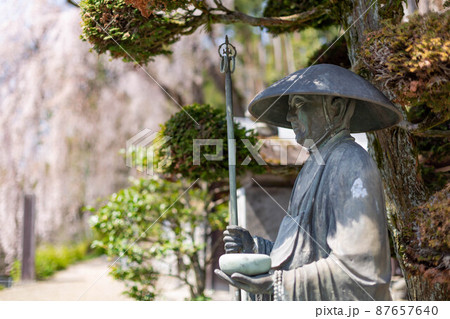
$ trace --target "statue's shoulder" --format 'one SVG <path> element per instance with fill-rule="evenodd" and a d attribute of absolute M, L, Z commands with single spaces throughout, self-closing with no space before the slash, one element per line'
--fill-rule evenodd
<path fill-rule="evenodd" d="M 349 165 L 349 167 L 366 169 L 370 170 L 372 169 L 376 169 L 376 165 L 369 153 L 360 145 L 352 139 L 347 139 L 340 142 L 335 148 L 330 157 L 333 162 L 339 162 L 343 164 Z"/>

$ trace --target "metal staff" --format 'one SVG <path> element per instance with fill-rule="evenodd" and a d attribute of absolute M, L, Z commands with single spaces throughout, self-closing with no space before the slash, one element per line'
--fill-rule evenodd
<path fill-rule="evenodd" d="M 228 149 L 229 167 L 229 178 L 230 200 L 229 208 L 230 210 L 230 225 L 238 225 L 237 204 L 236 181 L 236 142 L 234 136 L 233 110 L 232 93 L 232 87 L 231 74 L 235 68 L 235 61 L 236 51 L 235 47 L 228 42 L 228 38 L 226 35 L 225 43 L 221 44 L 218 49 L 221 60 L 221 73 L 225 73 L 226 110 L 227 128 Z"/>
<path fill-rule="evenodd" d="M 230 200 L 229 204 L 230 214 L 230 225 L 238 225 L 237 204 L 236 181 L 236 144 L 234 136 L 233 108 L 232 97 L 232 87 L 231 74 L 235 68 L 235 61 L 236 51 L 235 47 L 228 42 L 228 38 L 226 35 L 225 39 L 225 43 L 221 44 L 218 49 L 219 55 L 221 59 L 220 69 L 221 73 L 225 73 L 225 84 L 226 106 L 227 132 L 228 148 L 229 170 L 229 178 Z M 232 291 L 234 295 L 234 300 L 241 301 L 241 290 L 232 286 Z"/>

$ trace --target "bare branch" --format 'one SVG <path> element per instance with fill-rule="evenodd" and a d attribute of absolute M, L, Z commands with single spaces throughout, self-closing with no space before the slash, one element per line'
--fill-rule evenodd
<path fill-rule="evenodd" d="M 304 23 L 315 19 L 328 13 L 328 11 L 325 6 L 321 5 L 314 8 L 308 11 L 288 16 L 280 17 L 254 17 L 238 11 L 231 11 L 223 7 L 222 10 L 226 9 L 228 13 L 224 14 L 212 14 L 211 17 L 214 22 L 217 23 L 231 24 L 241 22 L 254 26 L 267 27 L 272 26 L 293 26 L 300 25 Z"/>
<path fill-rule="evenodd" d="M 397 126 L 404 129 L 408 131 L 414 131 L 418 129 L 419 128 L 419 124 L 414 124 L 407 121 L 401 121 L 401 122 L 397 124 Z"/>
<path fill-rule="evenodd" d="M 221 10 L 228 13 L 232 11 L 230 10 L 223 5 L 221 0 L 214 0 L 214 2 L 216 5 L 218 10 Z"/>
<path fill-rule="evenodd" d="M 450 114 L 433 114 L 426 117 L 419 123 L 413 123 L 406 121 L 400 122 L 397 126 L 404 129 L 408 131 L 412 134 L 417 136 L 434 137 L 449 137 L 448 131 L 435 130 L 431 129 L 450 120 Z"/>
<path fill-rule="evenodd" d="M 426 130 L 428 131 L 418 132 L 412 132 L 413 135 L 425 137 L 436 137 L 449 138 L 450 136 L 450 131 L 436 130 Z"/>
<path fill-rule="evenodd" d="M 73 0 L 66 0 L 67 3 L 77 7 L 79 7 L 78 3 L 77 3 Z"/>

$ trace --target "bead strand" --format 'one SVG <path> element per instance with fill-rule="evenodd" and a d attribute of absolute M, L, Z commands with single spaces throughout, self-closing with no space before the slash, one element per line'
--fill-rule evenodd
<path fill-rule="evenodd" d="M 283 286 L 282 270 L 277 270 L 275 271 L 274 286 L 274 301 L 282 301 L 283 299 L 283 295 L 284 291 Z"/>

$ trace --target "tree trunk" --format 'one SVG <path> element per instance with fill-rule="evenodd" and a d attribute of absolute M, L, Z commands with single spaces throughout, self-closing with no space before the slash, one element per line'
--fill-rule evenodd
<path fill-rule="evenodd" d="M 424 203 L 427 199 L 428 195 L 419 171 L 418 158 L 413 136 L 407 131 L 401 128 L 396 127 L 367 134 L 369 142 L 369 152 L 376 161 L 383 180 L 387 205 L 388 224 L 394 248 L 407 284 L 409 299 L 414 300 L 446 300 L 449 294 L 448 289 L 448 284 L 440 282 L 433 276 L 426 275 L 426 269 L 417 263 L 411 263 L 405 252 L 407 243 L 402 241 L 404 233 L 411 230 L 411 218 L 410 214 L 412 209 Z M 364 43 L 364 34 L 380 27 L 379 3 L 372 0 L 353 0 L 341 2 L 349 7 L 343 9 L 346 28 L 354 24 L 349 30 L 346 35 L 349 51 L 349 57 L 353 68 L 357 68 L 359 63 L 357 52 Z M 394 96 L 392 92 L 382 91 L 393 101 Z M 380 88 L 375 81 L 371 82 Z M 434 272 L 440 270 L 434 268 Z"/>
<path fill-rule="evenodd" d="M 205 268 L 200 265 L 200 259 L 198 253 L 194 253 L 191 257 L 191 262 L 193 267 L 195 279 L 195 294 L 192 298 L 200 297 L 204 295 L 204 293 L 206 282 L 206 277 Z"/>

